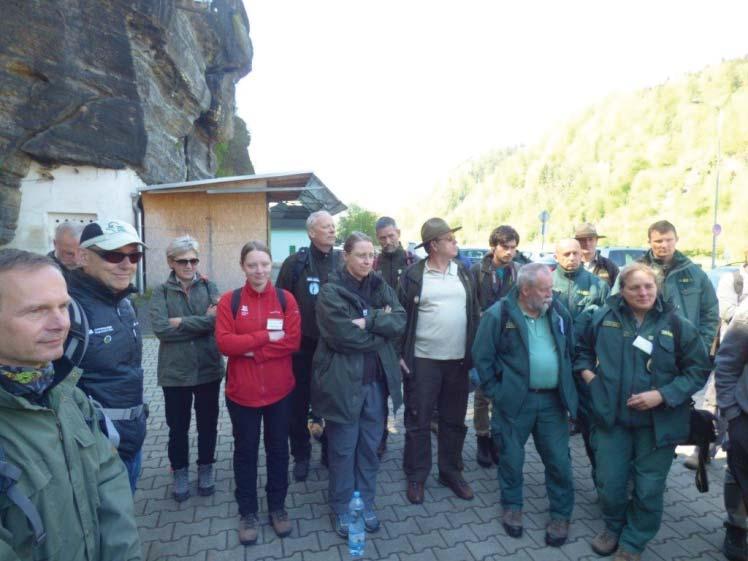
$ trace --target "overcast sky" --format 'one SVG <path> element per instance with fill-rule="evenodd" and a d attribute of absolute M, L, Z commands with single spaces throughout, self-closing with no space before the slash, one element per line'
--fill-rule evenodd
<path fill-rule="evenodd" d="M 548 129 L 610 93 L 654 85 L 720 61 L 748 55 L 748 2 L 709 0 L 588 1 L 412 0 L 244 0 L 250 21 L 250 32 L 254 47 L 253 71 L 238 84 L 237 109 L 253 134 L 250 152 L 257 173 L 313 170 L 344 203 L 356 202 L 379 212 L 395 213 L 416 194 L 428 193 L 460 163 L 494 148 L 532 143 Z"/>

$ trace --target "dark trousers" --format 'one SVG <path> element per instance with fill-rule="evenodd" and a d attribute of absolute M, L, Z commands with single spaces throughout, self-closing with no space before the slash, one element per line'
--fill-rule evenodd
<path fill-rule="evenodd" d="M 384 382 L 374 382 L 362 386 L 361 390 L 364 397 L 358 418 L 350 423 L 338 423 L 327 421 L 326 430 L 329 440 L 329 485 L 328 498 L 331 510 L 337 514 L 344 514 L 348 509 L 348 505 L 354 491 L 359 490 L 366 507 L 372 507 L 375 498 L 377 474 L 379 466 L 379 459 L 377 455 L 377 448 L 381 440 L 383 420 L 383 404 L 386 400 L 386 391 Z"/>
<path fill-rule="evenodd" d="M 312 361 L 316 347 L 317 340 L 304 337 L 299 351 L 292 356 L 293 370 L 296 384 L 291 396 L 289 435 L 291 454 L 296 462 L 309 461 L 311 454 L 310 434 L 307 426 L 310 404 L 310 388 L 312 369 Z"/>
<path fill-rule="evenodd" d="M 233 402 L 227 398 L 227 407 L 231 418 L 234 441 L 233 465 L 236 485 L 235 496 L 241 516 L 258 513 L 257 484 L 257 468 L 261 422 L 264 426 L 263 435 L 266 458 L 267 482 L 265 487 L 269 512 L 283 510 L 288 487 L 288 466 L 289 462 L 288 441 L 288 423 L 291 401 L 290 395 L 273 404 L 258 408 L 246 407 Z"/>
<path fill-rule="evenodd" d="M 217 434 L 217 425 L 219 409 L 218 403 L 221 380 L 193 386 L 177 387 L 163 387 L 166 423 L 169 428 L 168 455 L 172 470 L 180 469 L 189 466 L 189 432 L 193 402 L 193 396 L 196 419 L 198 450 L 197 464 L 205 465 L 214 463 Z"/>
<path fill-rule="evenodd" d="M 404 419 L 406 433 L 403 465 L 408 481 L 424 482 L 430 473 L 432 465 L 430 424 L 435 405 L 438 411 L 438 466 L 440 475 L 448 479 L 459 479 L 463 468 L 462 451 L 467 430 L 465 423 L 469 387 L 467 370 L 463 360 L 434 360 L 422 358 L 415 358 L 411 373 L 404 377 L 404 400 L 405 404 Z"/>
<path fill-rule="evenodd" d="M 738 417 L 730 420 L 728 430 L 729 438 L 728 457 L 727 455 L 729 469 L 741 492 L 744 505 L 748 505 L 748 415 L 742 412 Z"/>

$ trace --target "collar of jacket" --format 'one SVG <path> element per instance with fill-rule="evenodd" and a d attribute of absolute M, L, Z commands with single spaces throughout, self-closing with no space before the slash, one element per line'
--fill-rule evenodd
<path fill-rule="evenodd" d="M 568 271 L 559 266 L 555 270 L 559 275 L 569 280 L 574 281 L 580 275 L 580 271 L 583 270 L 581 264 L 578 268 L 572 271 Z"/>
<path fill-rule="evenodd" d="M 667 275 L 684 270 L 685 269 L 694 264 L 689 258 L 676 249 L 672 260 L 667 268 Z M 664 266 L 661 260 L 655 259 L 650 248 L 640 260 L 642 262 L 648 265 L 656 264 L 660 267 Z"/>
<path fill-rule="evenodd" d="M 52 383 L 45 390 L 41 398 L 45 398 L 51 390 L 69 378 L 72 387 L 76 385 L 81 373 L 79 369 L 75 368 L 71 361 L 64 356 L 52 362 L 55 372 Z M 0 386 L 0 407 L 12 409 L 20 409 L 35 408 L 35 409 L 46 408 L 38 400 L 30 399 L 28 395 L 20 396 L 14 395 Z"/>
<path fill-rule="evenodd" d="M 81 269 L 76 269 L 71 272 L 71 283 L 77 285 L 82 291 L 90 294 L 99 299 L 111 304 L 116 304 L 131 294 L 137 293 L 137 289 L 131 284 L 125 289 L 116 293 L 111 291 L 107 286 L 97 279 L 87 274 Z"/>
<path fill-rule="evenodd" d="M 324 252 L 319 249 L 314 243 L 310 243 L 309 248 L 310 246 L 310 252 L 312 257 L 317 261 L 322 261 L 331 258 L 335 250 L 333 248 L 328 252 Z"/>
<path fill-rule="evenodd" d="M 174 271 L 172 271 L 169 276 L 165 284 L 166 284 L 167 288 L 184 291 L 181 281 L 178 280 Z M 198 272 L 196 272 L 194 277 L 190 284 L 190 288 L 202 281 L 203 282 L 207 280 Z"/>
<path fill-rule="evenodd" d="M 521 307 L 519 301 L 519 289 L 515 285 L 503 299 L 506 311 L 513 320 L 520 334 L 521 339 L 529 353 L 529 338 L 526 323 L 524 319 L 524 312 Z M 559 349 L 566 348 L 561 344 L 568 331 L 573 328 L 570 318 L 560 315 L 557 310 L 563 308 L 557 308 L 558 305 L 554 301 L 544 315 L 550 322 L 551 332 Z"/>
<path fill-rule="evenodd" d="M 398 256 L 405 256 L 406 253 L 401 243 L 398 243 L 398 247 L 392 252 L 387 253 L 383 251 L 379 254 L 381 258 L 385 258 L 389 260 L 394 260 Z"/>

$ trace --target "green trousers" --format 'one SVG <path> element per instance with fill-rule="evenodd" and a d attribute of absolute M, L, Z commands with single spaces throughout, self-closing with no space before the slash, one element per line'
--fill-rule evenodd
<path fill-rule="evenodd" d="M 663 508 L 663 497 L 668 473 L 672 463 L 675 446 L 656 447 L 653 427 L 631 428 L 617 425 L 610 429 L 594 426 L 590 440 L 596 456 L 596 484 L 602 512 L 607 529 L 619 536 L 619 548 L 630 552 L 641 553 L 658 531 L 661 523 Z M 627 489 L 629 478 L 633 478 L 633 491 L 630 499 Z"/>
<path fill-rule="evenodd" d="M 569 446 L 568 416 L 557 391 L 537 393 L 530 391 L 521 410 L 515 418 L 509 418 L 500 413 L 500 409 L 494 405 L 493 426 L 500 450 L 500 460 L 498 468 L 498 478 L 500 486 L 502 507 L 506 510 L 521 510 L 523 506 L 523 468 L 525 456 L 525 445 L 531 433 L 536 448 L 544 465 L 546 485 L 552 519 L 570 520 L 574 504 L 574 491 Z"/>

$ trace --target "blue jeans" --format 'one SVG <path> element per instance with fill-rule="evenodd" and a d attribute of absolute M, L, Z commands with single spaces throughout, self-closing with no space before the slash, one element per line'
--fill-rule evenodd
<path fill-rule="evenodd" d="M 127 459 L 122 458 L 122 459 L 127 471 L 132 493 L 134 494 L 136 490 L 137 482 L 140 476 L 142 463 L 142 449 L 140 449 L 133 458 Z"/>
<path fill-rule="evenodd" d="M 359 491 L 366 506 L 372 508 L 375 496 L 377 472 L 379 468 L 379 461 L 377 450 L 382 437 L 386 397 L 384 382 L 374 382 L 362 386 L 363 399 L 359 418 L 351 423 L 337 423 L 326 420 L 326 430 L 328 437 L 329 483 L 328 499 L 332 511 L 336 514 L 342 514 L 348 511 L 348 504 L 355 490 Z"/>

